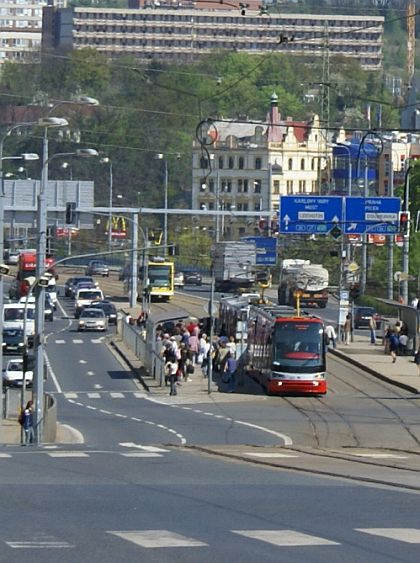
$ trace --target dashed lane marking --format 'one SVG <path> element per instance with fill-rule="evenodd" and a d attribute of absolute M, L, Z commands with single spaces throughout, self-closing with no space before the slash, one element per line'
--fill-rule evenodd
<path fill-rule="evenodd" d="M 298 455 L 290 454 L 274 453 L 276 452 L 270 453 L 248 452 L 244 452 L 240 455 L 244 455 L 259 458 L 297 458 L 300 456 Z"/>
<path fill-rule="evenodd" d="M 408 459 L 408 456 L 398 455 L 394 454 L 378 453 L 355 453 L 351 452 L 350 455 L 357 457 L 371 458 L 380 459 Z"/>
<path fill-rule="evenodd" d="M 84 452 L 70 451 L 56 451 L 52 452 L 46 452 L 48 456 L 52 457 L 53 458 L 88 458 L 89 456 L 88 454 Z"/>
<path fill-rule="evenodd" d="M 66 344 L 66 340 L 62 339 L 56 339 L 55 342 L 55 344 Z"/>
<path fill-rule="evenodd" d="M 355 530 L 366 534 L 378 536 L 399 541 L 412 544 L 420 544 L 420 529 L 410 528 L 356 528 Z"/>
<path fill-rule="evenodd" d="M 87 393 L 87 397 L 91 399 L 100 399 L 101 397 L 100 393 Z"/>
<path fill-rule="evenodd" d="M 149 452 L 128 452 L 120 454 L 124 457 L 137 458 L 152 458 L 163 457 L 162 454 L 155 453 Z"/>
<path fill-rule="evenodd" d="M 74 339 L 72 340 L 73 344 L 82 344 L 85 342 L 81 339 Z"/>
<path fill-rule="evenodd" d="M 317 536 L 313 536 L 292 530 L 232 530 L 233 533 L 249 538 L 254 539 L 282 547 L 326 545 L 340 545 L 339 543 L 322 538 Z"/>
<path fill-rule="evenodd" d="M 5 543 L 10 547 L 16 549 L 52 549 L 73 548 L 74 546 L 65 541 L 51 540 L 42 540 L 32 539 L 34 540 L 20 541 L 6 541 Z"/>
<path fill-rule="evenodd" d="M 115 399 L 118 398 L 123 398 L 126 396 L 123 393 L 119 392 L 110 392 L 110 397 Z"/>
<path fill-rule="evenodd" d="M 187 547 L 206 547 L 208 544 L 195 539 L 165 530 L 145 530 L 143 531 L 108 531 L 108 533 L 124 539 L 144 548 L 164 548 Z"/>

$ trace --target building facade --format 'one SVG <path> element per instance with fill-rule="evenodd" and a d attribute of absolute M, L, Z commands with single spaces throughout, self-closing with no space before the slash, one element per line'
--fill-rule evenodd
<path fill-rule="evenodd" d="M 192 209 L 220 211 L 220 217 L 202 217 L 202 227 L 216 233 L 217 238 L 234 238 L 258 232 L 260 213 L 265 216 L 270 215 L 274 221 L 278 218 L 280 196 L 298 194 L 314 195 L 320 193 L 322 183 L 327 181 L 332 152 L 331 144 L 326 130 L 321 128 L 318 116 L 307 122 L 298 122 L 291 119 L 282 120 L 278 108 L 278 97 L 273 93 L 266 122 L 215 121 L 210 127 L 208 133 L 212 141 L 205 152 L 197 140 L 193 144 L 192 187 Z M 240 214 L 245 211 L 249 216 Z"/>
<path fill-rule="evenodd" d="M 330 56 L 344 56 L 358 61 L 364 69 L 377 70 L 381 68 L 384 18 L 377 16 L 357 16 L 290 14 L 264 14 L 259 11 L 248 11 L 243 15 L 236 9 L 202 9 L 198 5 L 187 8 L 180 2 L 167 4 L 155 2 L 136 9 L 106 9 L 98 7 L 90 8 L 83 7 L 61 8 L 51 6 L 45 7 L 42 38 L 43 49 L 92 47 L 111 58 L 124 54 L 131 54 L 143 60 L 189 61 L 197 55 L 206 54 L 219 50 L 227 50 L 254 54 L 258 53 L 279 52 L 303 56 L 322 56 L 327 39 Z"/>

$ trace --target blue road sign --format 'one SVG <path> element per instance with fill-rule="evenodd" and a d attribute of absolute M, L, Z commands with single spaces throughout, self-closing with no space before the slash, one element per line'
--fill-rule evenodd
<path fill-rule="evenodd" d="M 257 253 L 256 256 L 256 265 L 276 265 L 277 261 L 277 239 L 273 237 L 254 236 L 256 237 L 249 236 L 241 239 L 248 242 L 252 242 L 255 244 Z"/>
<path fill-rule="evenodd" d="M 342 223 L 343 198 L 339 196 L 331 196 L 327 197 L 317 196 L 282 196 L 280 199 L 279 222 L 279 230 L 281 233 L 308 234 L 326 234 L 336 225 Z"/>
<path fill-rule="evenodd" d="M 369 198 L 357 197 L 349 197 L 345 199 L 345 219 L 344 232 L 347 234 L 365 234 L 363 233 L 390 235 L 398 232 L 398 225 L 400 208 L 401 202 L 399 198 L 387 197 L 373 197 Z"/>

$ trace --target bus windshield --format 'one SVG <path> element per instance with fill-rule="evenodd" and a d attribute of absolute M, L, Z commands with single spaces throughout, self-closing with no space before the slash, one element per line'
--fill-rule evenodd
<path fill-rule="evenodd" d="M 153 265 L 153 266 L 149 265 L 149 269 L 148 273 L 151 286 L 167 287 L 171 287 L 171 268 L 168 266 L 157 266 Z"/>
<path fill-rule="evenodd" d="M 322 324 L 315 322 L 295 321 L 276 322 L 274 336 L 275 342 L 273 364 L 274 368 L 280 368 L 289 367 L 295 369 L 301 367 L 319 367 L 324 366 L 325 360 L 323 329 Z"/>

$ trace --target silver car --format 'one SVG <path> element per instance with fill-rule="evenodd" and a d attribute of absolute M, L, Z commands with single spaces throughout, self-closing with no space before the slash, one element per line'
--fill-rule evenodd
<path fill-rule="evenodd" d="M 95 331 L 106 331 L 108 327 L 108 321 L 106 315 L 102 309 L 94 308 L 85 308 L 80 314 L 78 322 L 78 331 L 94 330 Z"/>

